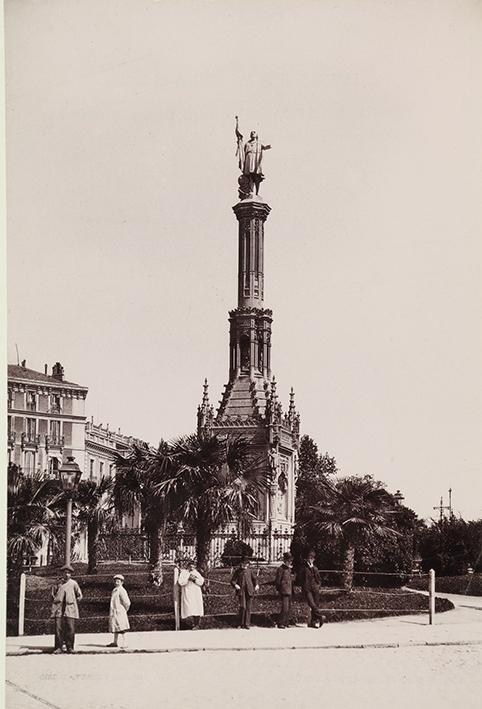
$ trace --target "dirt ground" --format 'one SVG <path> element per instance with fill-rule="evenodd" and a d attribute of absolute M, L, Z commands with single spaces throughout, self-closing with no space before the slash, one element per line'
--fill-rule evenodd
<path fill-rule="evenodd" d="M 7 657 L 6 708 L 13 709 L 137 709 L 196 707 L 214 709 L 229 707 L 293 707 L 308 709 L 318 706 L 328 706 L 332 709 L 376 709 L 433 706 L 442 709 L 458 706 L 470 709 L 480 706 L 480 666 L 482 659 L 482 645 L 469 646 L 406 647 L 394 648 L 281 650 L 244 652 L 216 651 L 189 653 L 93 656 L 94 655 Z"/>

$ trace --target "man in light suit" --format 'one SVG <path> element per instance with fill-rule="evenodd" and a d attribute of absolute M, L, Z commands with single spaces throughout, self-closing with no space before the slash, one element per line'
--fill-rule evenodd
<path fill-rule="evenodd" d="M 71 578 L 74 569 L 69 565 L 65 565 L 62 569 L 63 573 L 63 577 L 57 586 L 52 588 L 52 605 L 51 616 L 55 621 L 55 641 L 54 654 L 59 654 L 63 652 L 63 646 L 65 645 L 67 653 L 74 653 L 75 631 L 75 619 L 79 618 L 78 603 L 82 598 L 82 593 L 77 582 Z"/>

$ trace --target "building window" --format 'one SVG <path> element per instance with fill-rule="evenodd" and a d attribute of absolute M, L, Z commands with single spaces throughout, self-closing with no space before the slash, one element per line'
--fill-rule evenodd
<path fill-rule="evenodd" d="M 27 441 L 33 442 L 35 440 L 36 430 L 36 419 L 34 418 L 27 418 L 26 421 L 26 435 Z"/>
<path fill-rule="evenodd" d="M 59 476 L 59 462 L 57 458 L 50 458 L 49 461 L 49 477 L 52 478 L 58 478 Z"/>
<path fill-rule="evenodd" d="M 94 480 L 94 472 L 95 461 L 94 459 L 90 459 L 90 466 L 89 471 L 91 481 L 93 478 Z"/>
<path fill-rule="evenodd" d="M 29 411 L 36 411 L 37 409 L 37 398 L 35 393 L 31 392 L 27 392 L 26 397 L 26 409 Z"/>
<path fill-rule="evenodd" d="M 35 472 L 35 453 L 32 451 L 26 451 L 24 455 L 24 474 L 32 476 Z"/>
<path fill-rule="evenodd" d="M 60 442 L 60 421 L 58 421 L 52 420 L 54 421 L 50 421 L 50 440 L 51 444 L 59 444 Z"/>
<path fill-rule="evenodd" d="M 50 398 L 50 412 L 53 413 L 61 413 L 61 396 L 59 395 L 51 395 Z"/>
<path fill-rule="evenodd" d="M 13 392 L 10 388 L 8 391 L 7 408 L 9 409 L 13 409 L 14 407 L 14 399 Z"/>
<path fill-rule="evenodd" d="M 112 463 L 110 464 L 109 465 L 109 477 L 111 477 L 113 476 L 114 468 L 114 464 Z"/>
<path fill-rule="evenodd" d="M 99 470 L 100 478 L 102 478 L 104 469 L 104 462 L 100 462 L 99 465 Z"/>

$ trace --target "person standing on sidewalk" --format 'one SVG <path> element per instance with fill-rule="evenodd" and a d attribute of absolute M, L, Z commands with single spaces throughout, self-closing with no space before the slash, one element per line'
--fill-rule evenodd
<path fill-rule="evenodd" d="M 192 618 L 192 630 L 198 630 L 200 627 L 200 619 L 204 614 L 203 596 L 201 588 L 204 583 L 204 578 L 196 568 L 193 560 L 188 560 L 186 564 L 186 568 L 180 571 L 178 579 L 178 584 L 181 588 L 181 619 Z"/>
<path fill-rule="evenodd" d="M 281 599 L 281 604 L 278 628 L 284 629 L 289 626 L 289 621 L 293 588 L 293 578 L 291 569 L 293 558 L 290 552 L 283 553 L 283 564 L 277 570 L 275 581 L 275 586 Z"/>
<path fill-rule="evenodd" d="M 303 594 L 308 604 L 310 611 L 308 622 L 308 627 L 315 628 L 320 628 L 323 624 L 325 618 L 322 614 L 319 608 L 321 584 L 319 571 L 315 565 L 315 552 L 310 550 L 302 569 L 301 579 Z"/>
<path fill-rule="evenodd" d="M 240 566 L 233 571 L 230 583 L 235 589 L 239 604 L 239 619 L 240 627 L 246 629 L 250 628 L 251 611 L 253 598 L 255 593 L 259 588 L 254 572 L 249 567 L 249 559 L 243 556 Z"/>
<path fill-rule="evenodd" d="M 127 613 L 128 613 L 131 603 L 127 592 L 123 585 L 124 581 L 124 577 L 121 573 L 114 576 L 114 588 L 111 595 L 109 618 L 109 631 L 114 634 L 114 641 L 107 646 L 110 647 L 118 647 L 122 650 L 127 649 L 127 642 L 125 633 L 130 627 Z"/>
<path fill-rule="evenodd" d="M 59 654 L 63 652 L 64 644 L 67 653 L 74 653 L 75 631 L 75 620 L 79 617 L 78 602 L 82 600 L 82 593 L 78 584 L 75 580 L 71 578 L 74 569 L 69 565 L 62 566 L 63 576 L 62 580 L 52 588 L 52 603 L 51 616 L 55 621 L 55 639 L 54 654 Z"/>

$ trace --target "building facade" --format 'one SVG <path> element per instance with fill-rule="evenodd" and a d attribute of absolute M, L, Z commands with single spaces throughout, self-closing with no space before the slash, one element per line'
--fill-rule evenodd
<path fill-rule="evenodd" d="M 145 445 L 141 440 L 122 434 L 119 429 L 115 431 L 110 429 L 108 425 L 97 424 L 91 419 L 85 426 L 85 440 L 84 479 L 98 481 L 103 477 L 115 477 L 115 460 L 117 454 L 127 455 L 134 444 Z M 124 515 L 120 521 L 121 527 L 130 531 L 139 530 L 141 525 L 141 518 L 140 509 L 136 509 L 132 515 Z"/>
<path fill-rule="evenodd" d="M 52 374 L 47 374 L 47 364 L 43 373 L 27 368 L 25 361 L 20 365 L 8 365 L 7 447 L 8 451 L 8 461 L 18 465 L 24 473 L 29 475 L 38 474 L 56 476 L 64 458 L 73 455 L 82 468 L 85 452 L 85 401 L 88 391 L 86 387 L 65 380 L 63 367 L 57 362 L 52 368 Z"/>
<path fill-rule="evenodd" d="M 198 408 L 198 431 L 209 431 L 220 436 L 242 436 L 250 441 L 253 455 L 264 464 L 269 483 L 269 490 L 260 503 L 259 515 L 253 525 L 255 534 L 282 535 L 289 547 L 295 520 L 295 489 L 298 467 L 298 452 L 300 433 L 300 418 L 295 408 L 294 393 L 291 389 L 288 411 L 284 413 L 278 397 L 276 381 L 271 367 L 271 345 L 272 311 L 266 308 L 264 302 L 264 226 L 271 209 L 258 195 L 249 194 L 233 207 L 238 222 L 238 305 L 229 314 L 229 377 L 217 413 L 210 404 L 207 381 L 205 381 L 202 403 Z M 279 558 L 281 546 L 267 550 L 270 560 Z"/>
<path fill-rule="evenodd" d="M 98 481 L 103 477 L 115 477 L 115 454 L 127 454 L 133 444 L 144 445 L 140 440 L 109 429 L 109 426 L 97 425 L 91 420 L 86 422 L 85 407 L 88 388 L 64 379 L 64 369 L 58 361 L 53 367 L 50 375 L 46 364 L 43 373 L 27 368 L 25 361 L 20 365 L 8 365 L 7 446 L 9 463 L 17 465 L 25 475 L 35 475 L 57 478 L 63 461 L 69 456 L 74 456 L 83 473 L 82 479 Z M 136 534 L 141 528 L 141 509 L 136 509 L 132 515 L 123 515 L 118 523 L 122 530 Z M 85 531 L 75 542 L 75 557 L 81 561 L 87 561 L 87 539 Z M 36 563 L 42 565 L 48 563 L 48 542 L 39 551 Z"/>

